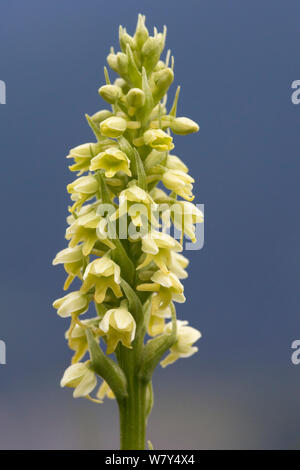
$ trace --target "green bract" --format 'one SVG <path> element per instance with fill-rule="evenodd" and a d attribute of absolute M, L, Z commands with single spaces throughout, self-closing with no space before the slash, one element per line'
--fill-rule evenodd
<path fill-rule="evenodd" d="M 186 279 L 188 260 L 182 255 L 184 234 L 195 242 L 195 224 L 203 221 L 203 214 L 193 203 L 193 178 L 189 175 L 187 167 L 179 157 L 171 154 L 174 145 L 172 133 L 184 135 L 198 131 L 199 126 L 189 118 L 177 116 L 178 87 L 171 106 L 167 106 L 167 93 L 174 79 L 174 62 L 168 50 L 165 60 L 161 58 L 166 38 L 166 28 L 159 34 L 155 27 L 153 37 L 149 34 L 143 15 L 139 15 L 135 33 L 131 37 L 122 26 L 119 31 L 120 52 L 110 51 L 107 61 L 111 69 L 119 75 L 113 82 L 105 68 L 105 83 L 99 89 L 100 96 L 111 106 L 111 110 L 103 109 L 86 118 L 95 136 L 95 141 L 78 145 L 70 150 L 67 158 L 74 161 L 69 168 L 77 173 L 76 179 L 66 186 L 72 201 L 66 234 L 69 245 L 55 256 L 53 264 L 63 264 L 68 276 L 64 286 L 66 291 L 72 282 L 79 283 L 76 289 L 52 303 L 59 316 L 70 319 L 71 323 L 65 335 L 74 356 L 61 381 L 61 385 L 74 388 L 74 398 L 83 397 L 100 404 L 106 396 L 117 401 L 120 413 L 121 449 L 145 449 L 147 419 L 153 403 L 152 388 L 152 375 L 159 362 L 164 367 L 183 357 L 189 357 L 198 350 L 193 344 L 202 336 L 185 321 L 176 320 L 175 302 L 185 302 L 184 287 L 180 280 Z M 166 223 L 170 225 L 172 221 L 182 235 L 179 241 L 160 229 Z"/>

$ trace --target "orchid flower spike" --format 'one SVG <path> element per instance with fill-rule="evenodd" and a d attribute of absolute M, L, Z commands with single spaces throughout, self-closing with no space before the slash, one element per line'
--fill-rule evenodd
<path fill-rule="evenodd" d="M 72 353 L 71 365 L 67 365 L 60 386 L 72 388 L 74 398 L 82 397 L 96 403 L 102 403 L 105 397 L 115 399 L 119 409 L 121 450 L 142 450 L 146 448 L 146 429 L 148 417 L 153 405 L 152 379 L 155 368 L 160 364 L 165 367 L 181 358 L 187 358 L 199 350 L 194 344 L 202 335 L 186 321 L 177 321 L 175 305 L 186 302 L 182 280 L 186 280 L 189 261 L 183 254 L 185 236 L 196 242 L 196 224 L 203 222 L 203 214 L 194 203 L 193 185 L 195 181 L 182 157 L 172 153 L 177 135 L 186 136 L 199 130 L 198 124 L 190 118 L 177 115 L 180 87 L 172 91 L 171 86 L 174 80 L 174 60 L 169 51 L 163 55 L 166 39 L 166 26 L 160 32 L 155 28 L 152 36 L 146 26 L 145 16 L 140 14 L 134 34 L 130 35 L 122 25 L 119 30 L 120 51 L 110 48 L 107 58 L 108 65 L 118 77 L 113 79 L 108 69 L 104 66 L 104 83 L 99 84 L 98 94 L 105 107 L 85 117 L 94 137 L 88 143 L 76 143 L 68 152 L 69 169 L 75 177 L 67 186 L 70 202 L 65 235 L 68 245 L 54 256 L 53 265 L 62 265 L 67 274 L 63 289 L 68 290 L 72 283 L 76 287 L 52 303 L 60 317 L 71 321 L 64 336 Z M 177 231 L 171 231 L 172 224 Z"/>

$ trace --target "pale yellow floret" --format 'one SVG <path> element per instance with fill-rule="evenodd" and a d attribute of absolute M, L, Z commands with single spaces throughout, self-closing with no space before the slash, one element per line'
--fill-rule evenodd
<path fill-rule="evenodd" d="M 121 308 L 113 309 L 108 310 L 99 324 L 99 330 L 103 332 L 101 333 L 106 336 L 107 342 L 107 354 L 112 354 L 120 341 L 126 348 L 131 348 L 131 344 L 135 337 L 136 325 L 135 321 L 131 313 L 125 308 Z"/>
<path fill-rule="evenodd" d="M 150 316 L 147 330 L 149 335 L 152 336 L 156 336 L 163 333 L 164 332 L 165 324 L 165 319 L 170 318 L 171 318 L 171 307 L 169 304 L 166 308 L 162 309 L 158 309 L 154 311 L 152 311 Z"/>
<path fill-rule="evenodd" d="M 152 298 L 152 312 L 154 312 L 158 309 L 165 309 L 169 305 L 172 300 L 176 302 L 182 303 L 186 300 L 183 293 L 183 286 L 180 282 L 178 278 L 171 272 L 165 273 L 158 269 L 151 278 L 152 283 L 147 283 L 138 285 L 137 288 L 138 291 L 155 292 Z"/>
<path fill-rule="evenodd" d="M 194 179 L 189 175 L 183 171 L 170 169 L 170 170 L 165 171 L 162 177 L 162 181 L 165 186 L 169 189 L 175 192 L 176 194 L 189 201 L 193 201 L 194 197 L 192 192 Z"/>
<path fill-rule="evenodd" d="M 173 149 L 174 145 L 172 141 L 172 137 L 160 129 L 149 129 L 144 133 L 142 138 L 134 140 L 134 144 L 138 146 L 141 145 L 146 145 L 151 147 L 159 151 L 168 151 Z"/>
<path fill-rule="evenodd" d="M 197 340 L 201 338 L 201 334 L 198 330 L 194 328 L 189 326 L 187 321 L 181 321 L 177 320 L 177 335 L 175 344 L 170 348 L 170 352 L 165 359 L 161 362 L 161 366 L 165 367 L 180 358 L 185 358 L 189 357 L 198 351 L 198 348 L 193 345 Z M 172 329 L 172 324 L 170 323 L 166 325 L 164 331 L 167 333 L 171 333 Z"/>
<path fill-rule="evenodd" d="M 93 171 L 100 169 L 104 169 L 106 177 L 110 178 L 114 177 L 117 172 L 121 171 L 125 173 L 126 175 L 131 176 L 131 172 L 129 168 L 130 162 L 126 154 L 116 147 L 111 147 L 105 151 L 100 153 L 94 157 L 91 161 L 90 170 Z"/>
<path fill-rule="evenodd" d="M 185 303 L 184 288 L 180 280 L 186 279 L 189 260 L 182 254 L 184 234 L 196 242 L 195 224 L 203 222 L 203 213 L 192 203 L 194 179 L 189 175 L 187 166 L 178 156 L 170 154 L 174 147 L 173 134 L 186 135 L 200 130 L 198 124 L 189 118 L 176 116 L 180 86 L 174 94 L 173 104 L 168 104 L 169 89 L 174 79 L 174 60 L 169 50 L 165 58 L 161 56 L 166 41 L 166 27 L 161 34 L 154 27 L 154 34 L 150 37 L 143 15 L 139 15 L 136 30 L 132 37 L 121 25 L 119 31 L 120 53 L 111 49 L 106 61 L 118 77 L 111 80 L 110 73 L 104 68 L 105 84 L 98 89 L 99 95 L 112 106 L 85 117 L 97 141 L 75 146 L 66 157 L 74 160 L 68 169 L 77 173 L 77 179 L 66 186 L 72 202 L 65 237 L 70 245 L 56 254 L 52 265 L 62 264 L 68 275 L 64 285 L 66 290 L 75 278 L 81 285 L 78 289 L 54 301 L 53 306 L 61 318 L 70 318 L 70 325 L 65 334 L 69 347 L 74 353 L 71 366 L 66 369 L 61 380 L 61 387 L 72 387 L 74 398 L 82 397 L 101 404 L 105 397 L 119 400 L 122 422 L 136 414 L 134 419 L 145 422 L 153 403 L 151 382 L 152 364 L 160 364 L 165 367 L 179 359 L 193 355 L 198 349 L 194 344 L 202 335 L 186 321 L 177 321 L 174 302 Z M 171 222 L 181 233 L 180 241 L 170 235 Z M 91 301 L 97 313 L 81 318 L 89 309 Z M 131 391 L 135 391 L 137 404 L 132 400 Z M 144 337 L 147 333 L 153 338 L 147 342 Z M 103 380 L 99 388 L 97 381 L 97 375 Z M 165 358 L 161 360 L 168 346 L 170 348 Z M 90 395 L 96 389 L 96 395 Z"/>
<path fill-rule="evenodd" d="M 120 267 L 114 262 L 110 259 L 105 256 L 99 259 L 92 261 L 87 267 L 84 274 L 83 279 L 83 283 L 81 287 L 81 292 L 86 293 L 94 287 L 95 289 L 94 298 L 97 303 L 101 304 L 104 300 L 106 295 L 107 289 L 111 289 L 116 297 L 122 297 L 122 292 L 120 286 Z"/>
<path fill-rule="evenodd" d="M 76 398 L 83 397 L 87 397 L 94 389 L 97 385 L 97 379 L 95 373 L 89 369 L 86 363 L 79 363 L 74 364 L 67 368 L 61 380 L 61 387 L 69 387 L 74 388 L 73 397 Z"/>
<path fill-rule="evenodd" d="M 53 302 L 53 306 L 57 311 L 58 315 L 64 318 L 66 317 L 70 317 L 73 315 L 79 315 L 84 313 L 88 310 L 89 302 L 88 297 L 84 294 L 79 291 L 74 291 L 61 298 L 58 299 Z"/>
<path fill-rule="evenodd" d="M 151 231 L 150 233 L 145 235 L 142 239 L 142 251 L 146 254 L 145 258 L 141 264 L 136 268 L 139 269 L 143 268 L 153 261 L 162 271 L 168 273 L 170 268 L 172 264 L 172 253 L 182 251 L 182 247 L 180 243 L 168 234 L 156 231 Z"/>
<path fill-rule="evenodd" d="M 76 246 L 72 247 L 69 247 L 58 252 L 52 263 L 53 265 L 64 264 L 64 268 L 68 275 L 64 285 L 64 290 L 68 289 L 75 277 L 82 278 L 82 270 L 84 259 L 84 254 L 82 250 L 82 246 Z"/>

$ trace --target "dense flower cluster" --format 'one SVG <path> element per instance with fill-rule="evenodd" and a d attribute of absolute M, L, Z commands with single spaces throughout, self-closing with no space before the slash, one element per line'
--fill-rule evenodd
<path fill-rule="evenodd" d="M 202 335 L 184 321 L 176 320 L 174 302 L 185 302 L 184 290 L 181 280 L 187 277 L 188 260 L 182 254 L 183 240 L 178 241 L 160 227 L 172 219 L 176 228 L 195 242 L 195 224 L 203 221 L 203 215 L 193 203 L 193 179 L 181 159 L 172 153 L 174 146 L 172 134 L 186 135 L 198 131 L 198 125 L 187 117 L 177 117 L 178 88 L 171 108 L 167 111 L 167 92 L 174 79 L 174 62 L 168 51 L 165 61 L 161 59 L 166 37 L 166 29 L 160 34 L 154 28 L 154 35 L 150 36 L 143 16 L 139 15 L 135 34 L 131 37 L 122 26 L 119 33 L 121 52 L 110 51 L 107 60 L 110 67 L 119 76 L 112 82 L 105 67 L 106 84 L 99 89 L 99 95 L 112 107 L 97 112 L 86 118 L 98 141 L 83 144 L 71 149 L 67 158 L 74 160 L 69 169 L 77 174 L 77 178 L 67 186 L 72 201 L 66 234 L 69 246 L 56 255 L 53 264 L 63 264 L 67 277 L 64 288 L 68 289 L 76 278 L 78 288 L 53 303 L 60 317 L 70 317 L 72 323 L 66 334 L 69 346 L 74 352 L 72 364 L 65 372 L 60 385 L 74 388 L 74 397 L 85 397 L 100 403 L 104 397 L 117 398 L 119 402 L 131 392 L 128 362 L 134 361 L 134 377 L 142 377 L 148 382 L 153 369 L 160 361 L 163 367 L 181 357 L 187 357 L 198 350 L 193 344 Z M 118 230 L 124 220 L 135 229 L 135 235 L 119 236 Z M 97 386 L 97 376 L 101 376 L 103 381 L 93 399 L 91 393 Z M 157 216 L 156 210 L 161 203 L 165 209 Z M 89 315 L 91 301 L 95 307 L 95 314 Z M 110 207 L 107 214 L 103 209 L 104 205 Z M 126 350 L 133 351 L 132 356 L 126 355 Z M 114 352 L 117 360 L 109 357 Z M 169 354 L 162 360 L 163 356 L 169 349 Z M 145 341 L 147 333 L 152 338 Z"/>

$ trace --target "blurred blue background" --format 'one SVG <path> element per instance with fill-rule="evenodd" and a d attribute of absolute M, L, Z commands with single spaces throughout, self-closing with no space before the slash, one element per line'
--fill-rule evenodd
<path fill-rule="evenodd" d="M 64 234 L 68 200 L 65 187 L 72 178 L 64 158 L 69 148 L 94 139 L 83 117 L 85 112 L 92 114 L 103 106 L 96 89 L 103 83 L 103 68 L 110 45 L 117 47 L 118 24 L 123 24 L 132 34 L 139 11 L 146 14 L 148 28 L 168 26 L 167 45 L 175 56 L 175 86 L 182 85 L 179 114 L 189 116 L 200 123 L 200 134 L 175 138 L 176 154 L 184 159 L 197 180 L 195 186 L 196 202 L 206 204 L 205 245 L 201 251 L 187 252 L 191 259 L 189 279 L 185 281 L 186 303 L 178 308 L 179 316 L 202 331 L 198 354 L 155 373 L 155 407 L 149 422 L 149 436 L 156 448 L 240 449 L 255 448 L 300 448 L 300 368 L 291 364 L 291 342 L 300 338 L 299 305 L 299 238 L 300 234 L 299 209 L 299 141 L 300 107 L 291 103 L 291 82 L 300 78 L 299 51 L 300 27 L 300 5 L 298 1 L 187 0 L 183 2 L 132 0 L 122 1 L 80 0 L 13 0 L 0 3 L 0 78 L 7 84 L 7 105 L 0 105 L 1 207 L 0 339 L 7 343 L 7 365 L 0 365 L 0 449 L 65 449 L 116 448 L 118 444 L 117 406 L 111 400 L 99 407 L 84 400 L 73 400 L 71 391 L 59 389 L 59 380 L 71 357 L 63 336 L 68 323 L 58 318 L 51 306 L 52 300 L 60 296 L 65 274 L 62 268 L 51 268 L 51 262 L 56 252 L 65 247 Z"/>

